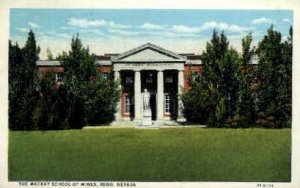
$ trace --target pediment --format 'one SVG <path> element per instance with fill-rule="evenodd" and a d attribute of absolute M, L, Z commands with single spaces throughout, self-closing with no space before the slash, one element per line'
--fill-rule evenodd
<path fill-rule="evenodd" d="M 145 62 L 168 61 L 184 61 L 185 57 L 179 55 L 173 52 L 167 50 L 155 45 L 148 43 L 146 44 L 141 46 L 133 49 L 122 54 L 116 57 L 113 61 L 118 62 Z"/>

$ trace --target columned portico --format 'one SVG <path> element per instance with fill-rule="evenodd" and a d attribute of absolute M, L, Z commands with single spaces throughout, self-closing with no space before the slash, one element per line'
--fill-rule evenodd
<path fill-rule="evenodd" d="M 184 86 L 184 75 L 183 70 L 179 70 L 178 73 L 178 102 L 177 107 L 178 105 L 177 110 L 177 120 L 178 122 L 182 122 L 186 121 L 186 120 L 183 115 L 183 105 L 182 101 L 179 96 L 182 92 L 182 90 Z"/>
<path fill-rule="evenodd" d="M 164 101 L 164 84 L 163 75 L 163 71 L 159 70 L 157 74 L 157 119 L 159 120 L 163 120 L 164 114 L 164 105 L 163 107 Z"/>
<path fill-rule="evenodd" d="M 179 96 L 181 95 L 183 89 L 189 90 L 190 86 L 188 81 L 188 77 L 184 77 L 184 74 L 195 76 L 202 72 L 201 60 L 199 55 L 189 54 L 177 54 L 150 43 L 145 44 L 121 54 L 107 54 L 97 57 L 96 65 L 98 65 L 97 69 L 101 74 L 101 78 L 110 79 L 110 73 L 114 72 L 114 79 L 118 81 L 121 94 L 120 98 L 117 102 L 115 112 L 115 121 L 120 123 L 129 122 L 140 125 L 150 116 L 150 122 L 156 124 L 175 124 L 174 119 L 178 122 L 185 122 L 183 111 L 183 104 Z M 39 67 L 39 73 L 43 74 L 50 66 L 54 66 L 56 73 L 59 74 L 63 71 L 63 66 L 57 61 L 40 61 L 36 63 Z M 147 104 L 144 110 L 143 104 Z"/>
<path fill-rule="evenodd" d="M 183 122 L 185 120 L 183 116 L 183 106 L 179 96 L 181 94 L 181 90 L 184 86 L 184 78 L 183 73 L 186 60 L 184 57 L 151 44 L 147 44 L 145 45 L 124 53 L 116 57 L 112 60 L 113 70 L 115 71 L 116 77 L 120 76 L 120 71 L 122 74 L 121 78 L 124 89 L 122 95 L 122 106 L 118 105 L 122 110 L 118 109 L 117 117 L 121 114 L 121 119 L 126 120 L 133 120 L 139 123 L 141 123 L 143 119 L 143 113 L 142 90 L 147 89 L 150 93 L 150 106 L 152 114 L 152 121 L 159 121 L 157 122 L 173 120 L 177 117 L 177 121 Z M 133 105 L 134 113 L 131 113 L 129 109 L 131 104 Z M 134 95 L 130 95 L 131 92 Z"/>
<path fill-rule="evenodd" d="M 117 103 L 116 108 L 115 119 L 116 121 L 120 121 L 121 119 L 121 97 Z M 120 73 L 119 71 L 115 71 L 114 74 L 114 79 L 119 82 L 120 82 Z M 120 91 L 121 93 L 121 83 L 119 86 Z"/>
<path fill-rule="evenodd" d="M 139 70 L 137 70 L 136 72 L 135 70 L 134 87 L 134 104 L 135 120 L 140 120 L 141 118 L 141 105 L 142 107 L 141 102 L 141 74 Z"/>

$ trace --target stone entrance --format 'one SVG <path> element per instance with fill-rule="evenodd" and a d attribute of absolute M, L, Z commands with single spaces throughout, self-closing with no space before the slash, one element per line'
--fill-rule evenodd
<path fill-rule="evenodd" d="M 144 89 L 148 90 L 150 94 L 150 102 L 151 120 L 162 121 L 176 119 L 178 121 L 183 121 L 185 120 L 182 113 L 182 105 L 181 101 L 178 97 L 184 84 L 184 75 L 183 75 L 185 59 L 181 56 L 150 44 L 145 45 L 124 53 L 116 57 L 112 62 L 115 79 L 120 81 L 121 84 L 122 96 L 127 95 L 121 98 L 117 108 L 116 119 L 120 121 L 125 120 L 132 120 L 137 122 L 141 122 L 143 118 L 143 101 L 142 97 Z M 134 115 L 123 113 L 124 109 L 127 109 L 129 104 L 133 104 L 134 108 Z M 131 94 L 132 98 L 125 97 Z M 128 115 L 134 118 L 128 119 Z"/>

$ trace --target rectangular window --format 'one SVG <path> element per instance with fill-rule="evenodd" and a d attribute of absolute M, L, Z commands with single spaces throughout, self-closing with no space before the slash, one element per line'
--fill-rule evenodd
<path fill-rule="evenodd" d="M 164 110 L 165 108 L 165 113 L 170 113 L 171 111 L 171 96 L 169 94 L 165 94 L 165 98 L 164 103 L 165 105 Z"/>
<path fill-rule="evenodd" d="M 132 84 L 133 82 L 133 78 L 131 77 L 126 77 L 125 79 L 125 83 L 128 84 Z"/>
<path fill-rule="evenodd" d="M 164 82 L 169 83 L 173 83 L 173 78 L 171 76 L 167 76 L 169 77 L 166 77 L 166 81 Z"/>
<path fill-rule="evenodd" d="M 129 115 L 130 111 L 130 104 L 131 106 L 130 96 L 126 95 L 128 96 L 125 96 L 125 113 L 128 113 Z"/>
<path fill-rule="evenodd" d="M 151 77 L 147 77 L 146 79 L 146 83 L 149 84 L 153 83 L 153 78 Z"/>
<path fill-rule="evenodd" d="M 62 77 L 61 73 L 56 73 L 55 76 L 55 81 L 58 83 L 62 83 L 63 79 L 62 81 Z"/>
<path fill-rule="evenodd" d="M 107 72 L 103 72 L 102 71 L 101 76 L 103 79 L 107 79 L 108 77 L 108 73 Z"/>
<path fill-rule="evenodd" d="M 195 78 L 199 76 L 199 73 L 195 71 L 192 72 L 192 77 Z"/>

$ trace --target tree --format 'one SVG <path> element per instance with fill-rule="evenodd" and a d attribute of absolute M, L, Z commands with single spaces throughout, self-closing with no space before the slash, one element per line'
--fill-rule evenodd
<path fill-rule="evenodd" d="M 280 89 L 281 94 L 280 92 L 279 96 L 281 96 L 282 106 L 283 111 L 286 115 L 286 120 L 289 125 L 287 126 L 290 126 L 291 122 L 292 100 L 292 59 L 293 53 L 292 55 L 293 49 L 293 30 L 292 25 L 289 30 L 289 35 L 287 41 L 283 42 L 282 47 L 282 52 L 283 68 L 284 70 L 283 75 L 282 86 L 285 88 Z"/>
<path fill-rule="evenodd" d="M 68 54 L 63 54 L 61 63 L 64 67 L 63 79 L 66 89 L 68 97 L 68 123 L 71 128 L 81 128 L 85 125 L 86 121 L 85 116 L 86 115 L 85 111 L 84 104 L 87 98 L 87 87 L 89 80 L 90 82 L 91 77 L 96 75 L 96 70 L 94 65 L 95 59 L 93 56 L 89 55 L 89 51 L 83 47 L 81 41 L 78 36 L 72 38 L 71 49 Z"/>
<path fill-rule="evenodd" d="M 20 123 L 21 118 L 19 117 L 20 113 L 21 106 L 20 105 L 20 97 L 22 94 L 22 90 L 23 88 L 21 83 L 22 79 L 22 70 L 23 58 L 21 50 L 16 42 L 15 46 L 11 44 L 11 41 L 9 41 L 9 128 L 13 130 L 16 130 L 21 129 L 22 124 Z"/>
<path fill-rule="evenodd" d="M 9 56 L 10 54 L 9 61 L 9 94 L 9 119 L 10 129 L 17 130 L 27 130 L 34 129 L 33 122 L 33 113 L 36 103 L 38 92 L 37 93 L 38 83 L 38 77 L 36 63 L 40 49 L 36 44 L 34 33 L 30 30 L 27 40 L 24 47 L 21 50 L 16 43 L 14 47 L 10 42 L 9 47 Z"/>
<path fill-rule="evenodd" d="M 53 60 L 53 56 L 51 51 L 50 48 L 47 48 L 46 52 L 47 54 L 47 59 L 49 60 Z"/>
<path fill-rule="evenodd" d="M 86 103 L 87 121 L 88 123 L 93 124 L 102 124 L 109 123 L 114 120 L 115 108 L 118 101 L 120 97 L 119 83 L 115 81 L 111 75 L 106 79 L 100 74 L 93 80 L 89 83 L 87 88 L 88 90 L 88 95 Z"/>
<path fill-rule="evenodd" d="M 253 55 L 254 55 L 255 50 L 253 47 L 251 50 L 251 44 L 253 40 L 252 35 L 250 32 L 249 34 L 245 36 L 242 40 L 242 58 L 241 56 L 242 65 L 244 66 L 249 64 Z"/>
<path fill-rule="evenodd" d="M 83 47 L 81 41 L 78 36 L 72 38 L 71 49 L 68 54 L 64 53 L 60 58 L 61 62 L 64 67 L 63 79 L 67 94 L 68 106 L 68 123 L 70 128 L 82 128 L 87 123 L 106 123 L 113 120 L 115 109 L 115 107 L 119 97 L 119 92 L 117 83 L 112 79 L 102 80 L 97 73 L 95 62 L 96 58 L 95 55 L 90 55 L 89 49 Z"/>
<path fill-rule="evenodd" d="M 258 72 L 258 77 L 260 81 L 258 93 L 259 114 L 259 118 L 257 123 L 263 126 L 272 127 L 279 127 L 277 128 L 288 126 L 287 123 L 290 119 L 291 95 L 291 80 L 292 48 L 292 33 L 290 29 L 290 39 L 287 41 L 282 43 L 281 38 L 281 33 L 273 29 L 273 26 L 271 26 L 264 37 L 259 43 L 256 52 L 259 58 Z"/>
<path fill-rule="evenodd" d="M 235 109 L 237 96 L 238 84 L 236 76 L 239 66 L 239 57 L 237 52 L 233 48 L 229 48 L 229 43 L 223 31 L 219 36 L 215 29 L 212 35 L 212 39 L 207 43 L 206 50 L 202 55 L 203 71 L 201 78 L 195 80 L 192 84 L 191 90 L 183 94 L 182 98 L 185 108 L 186 117 L 189 117 L 191 112 L 193 117 L 197 117 L 206 122 L 209 126 L 216 127 L 223 127 L 225 124 L 227 119 L 235 113 Z"/>
<path fill-rule="evenodd" d="M 55 130 L 68 129 L 67 118 L 67 109 L 62 107 L 68 106 L 67 99 L 66 90 L 64 85 L 59 85 L 56 83 L 54 70 L 50 70 L 52 71 L 46 73 L 43 77 L 40 83 L 40 92 L 42 96 L 39 99 L 36 107 L 34 112 L 34 120 L 35 126 L 42 130 Z"/>
<path fill-rule="evenodd" d="M 242 52 L 240 60 L 240 71 L 237 72 L 238 84 L 239 88 L 238 89 L 238 96 L 236 106 L 236 113 L 234 118 L 232 119 L 231 126 L 240 127 L 250 126 L 254 124 L 256 116 L 254 100 L 255 100 L 255 89 L 251 87 L 251 85 L 255 77 L 256 69 L 249 65 L 252 58 L 254 54 L 254 48 L 251 49 L 252 37 L 251 33 L 247 34 L 242 40 Z"/>

